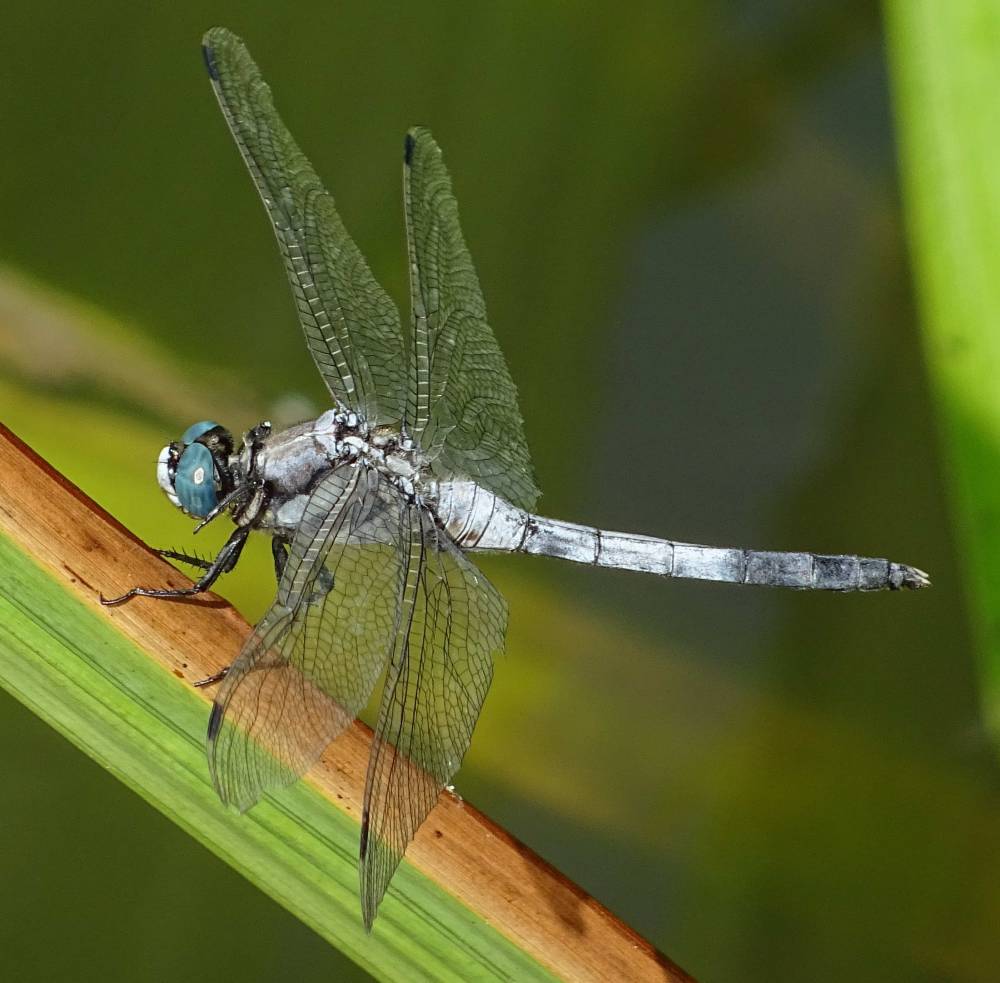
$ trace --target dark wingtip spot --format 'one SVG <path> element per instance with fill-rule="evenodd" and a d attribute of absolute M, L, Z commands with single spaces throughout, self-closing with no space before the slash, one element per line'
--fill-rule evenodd
<path fill-rule="evenodd" d="M 412 133 L 407 133 L 404 142 L 404 160 L 406 165 L 411 166 L 413 154 L 415 149 L 416 141 Z"/>
<path fill-rule="evenodd" d="M 223 707 L 217 702 L 213 702 L 212 709 L 209 720 L 207 737 L 208 741 L 212 741 L 217 737 L 222 725 L 223 719 Z"/>
<path fill-rule="evenodd" d="M 202 44 L 202 52 L 205 65 L 210 78 L 215 81 L 219 81 L 220 77 L 215 63 L 213 50 L 209 44 Z"/>

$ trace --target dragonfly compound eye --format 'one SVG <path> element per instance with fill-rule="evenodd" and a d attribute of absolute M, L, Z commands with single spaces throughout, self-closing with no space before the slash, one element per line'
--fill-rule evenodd
<path fill-rule="evenodd" d="M 181 446 L 186 447 L 194 443 L 210 431 L 218 429 L 223 430 L 217 423 L 211 421 L 201 421 L 188 427 L 180 439 Z"/>
<path fill-rule="evenodd" d="M 232 436 L 225 428 L 212 421 L 200 421 L 187 428 L 179 441 L 171 443 L 161 450 L 157 463 L 157 481 L 172 503 L 189 515 L 203 518 L 217 506 L 220 487 L 228 490 L 226 464 L 232 449 Z"/>
<path fill-rule="evenodd" d="M 213 456 L 208 448 L 199 443 L 193 443 L 183 450 L 177 463 L 173 482 L 174 496 L 181 508 L 192 516 L 206 517 L 218 503 Z"/>

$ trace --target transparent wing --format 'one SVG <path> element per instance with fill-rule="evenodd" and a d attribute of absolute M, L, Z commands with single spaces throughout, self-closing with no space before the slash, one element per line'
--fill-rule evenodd
<path fill-rule="evenodd" d="M 403 342 L 398 313 L 392 301 L 377 282 L 343 225 L 331 198 L 278 115 L 268 87 L 242 41 L 223 28 L 213 28 L 203 38 L 205 60 L 221 109 L 270 216 L 308 346 L 334 400 L 376 423 L 392 423 L 401 420 L 404 408 L 406 379 Z"/>
<path fill-rule="evenodd" d="M 407 557 L 400 625 L 383 692 L 366 782 L 361 834 L 360 869 L 362 910 L 365 926 L 370 930 L 381 899 L 409 841 L 461 764 L 491 681 L 494 658 L 502 652 L 508 611 L 502 597 L 420 507 L 408 507 L 408 529 L 404 543 Z"/>
<path fill-rule="evenodd" d="M 405 568 L 399 547 L 403 504 L 397 492 L 369 470 L 344 467 L 325 476 L 312 492 L 291 547 L 275 600 L 253 632 L 220 687 L 209 723 L 208 756 L 213 783 L 223 801 L 245 811 L 266 791 L 286 785 L 301 775 L 365 705 L 391 651 L 397 629 Z"/>
<path fill-rule="evenodd" d="M 487 321 L 485 305 L 477 277 L 460 228 L 457 207 L 440 151 L 427 129 L 416 128 L 407 135 L 404 166 L 404 199 L 410 267 L 413 333 L 408 418 L 413 434 L 431 455 L 438 474 L 465 474 L 523 509 L 532 510 L 538 496 L 515 388 L 502 354 Z"/>

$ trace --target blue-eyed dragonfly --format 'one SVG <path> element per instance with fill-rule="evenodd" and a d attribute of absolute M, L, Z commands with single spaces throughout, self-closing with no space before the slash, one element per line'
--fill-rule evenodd
<path fill-rule="evenodd" d="M 213 561 L 162 550 L 203 570 L 197 582 L 185 589 L 135 588 L 104 603 L 117 604 L 135 596 L 176 597 L 203 593 L 238 562 L 249 533 L 256 529 L 270 533 L 278 585 L 275 599 L 219 685 L 208 728 L 208 761 L 221 800 L 245 811 L 266 792 L 296 780 L 365 706 L 384 672 L 384 682 L 366 781 L 360 839 L 360 893 L 364 924 L 368 930 L 409 841 L 461 764 L 504 644 L 508 612 L 504 599 L 466 555 L 477 550 L 541 554 L 592 565 L 702 580 L 838 591 L 922 588 L 930 582 L 918 569 L 879 558 L 708 547 L 587 527 L 533 514 L 538 495 L 514 385 L 490 326 L 440 150 L 426 128 L 410 130 L 404 145 L 404 202 L 412 309 L 408 342 L 397 311 L 343 226 L 332 199 L 279 117 L 268 87 L 240 39 L 217 27 L 203 38 L 204 58 L 220 107 L 271 221 L 309 350 L 330 393 L 333 407 L 316 418 L 277 433 L 264 421 L 237 440 L 211 420 L 195 424 L 159 454 L 156 477 L 171 502 L 202 523 L 228 512 L 236 528 Z"/>

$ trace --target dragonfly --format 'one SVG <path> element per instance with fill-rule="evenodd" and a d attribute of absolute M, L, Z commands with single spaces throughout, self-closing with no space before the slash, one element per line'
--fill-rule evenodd
<path fill-rule="evenodd" d="M 236 566 L 251 530 L 271 534 L 277 596 L 219 682 L 208 725 L 207 752 L 211 778 L 222 801 L 244 812 L 266 794 L 298 779 L 368 703 L 380 678 L 383 683 L 364 791 L 359 860 L 361 914 L 368 932 L 406 847 L 463 761 L 504 643 L 509 611 L 503 597 L 470 559 L 471 552 L 522 553 L 669 577 L 814 590 L 868 591 L 924 588 L 930 579 L 915 567 L 879 558 L 712 547 L 599 529 L 535 514 L 538 493 L 513 380 L 491 328 L 440 149 L 426 128 L 413 128 L 404 138 L 403 187 L 411 308 L 409 335 L 404 337 L 398 312 L 344 227 L 331 197 L 275 110 L 271 92 L 243 42 L 225 28 L 212 28 L 203 39 L 204 58 L 219 105 L 271 221 L 307 346 L 333 403 L 318 417 L 278 432 L 265 420 L 237 439 L 213 420 L 196 423 L 158 455 L 157 481 L 172 503 L 203 525 L 226 513 L 236 527 L 213 560 L 165 549 L 159 553 L 201 569 L 196 583 L 180 589 L 135 588 L 103 602 L 116 605 L 135 597 L 173 598 L 201 594 Z"/>

